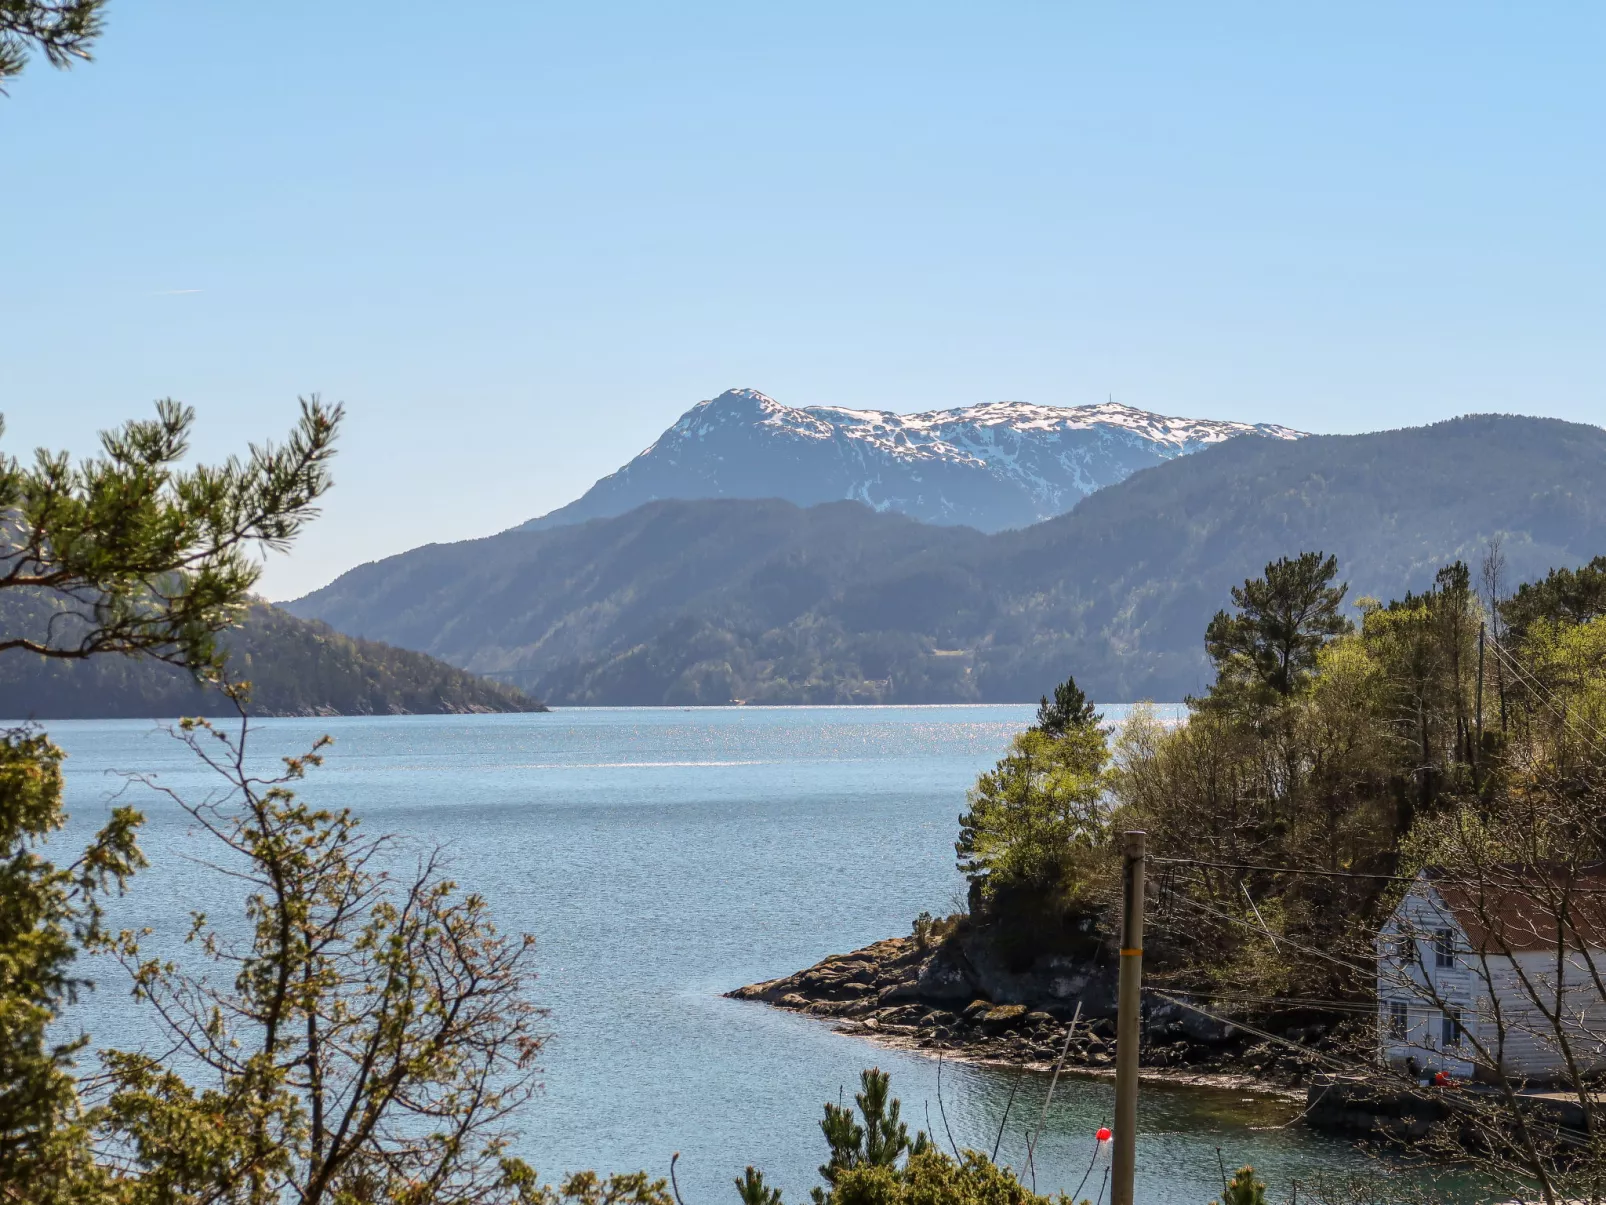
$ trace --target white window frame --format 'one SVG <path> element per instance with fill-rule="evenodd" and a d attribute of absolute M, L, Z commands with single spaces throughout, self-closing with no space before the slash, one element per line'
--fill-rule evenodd
<path fill-rule="evenodd" d="M 1409 1002 L 1402 1000 L 1388 1000 L 1387 1032 L 1391 1041 L 1402 1042 L 1408 1040 L 1410 1029 L 1410 1011 Z"/>

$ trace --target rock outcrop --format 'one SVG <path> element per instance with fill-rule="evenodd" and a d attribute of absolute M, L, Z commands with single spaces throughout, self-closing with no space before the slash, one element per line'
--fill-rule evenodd
<path fill-rule="evenodd" d="M 891 938 L 848 954 L 831 956 L 797 974 L 740 988 L 727 994 L 834 1021 L 839 1029 L 897 1047 L 944 1053 L 960 1060 L 1050 1068 L 1063 1057 L 1064 1067 L 1095 1073 L 1114 1072 L 1116 980 L 1113 960 L 1098 953 L 1079 961 L 1064 955 L 1038 958 L 1029 969 L 1010 971 L 983 940 L 956 935 L 924 947 L 913 938 Z M 1319 1058 L 1204 1016 L 1184 1005 L 1151 999 L 1145 1007 L 1141 1064 L 1149 1074 L 1179 1081 L 1248 1088 L 1295 1096 L 1317 1068 Z M 1304 1024 L 1298 1040 L 1317 1049 L 1337 1047 L 1339 1041 L 1322 1023 Z M 1080 1023 L 1070 1029 L 1080 1005 Z"/>

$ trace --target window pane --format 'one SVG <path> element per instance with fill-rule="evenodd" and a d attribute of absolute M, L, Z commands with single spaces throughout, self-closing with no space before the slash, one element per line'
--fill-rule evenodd
<path fill-rule="evenodd" d="M 1447 1047 L 1460 1046 L 1463 1034 L 1459 1010 L 1449 1009 L 1444 1012 L 1442 1020 L 1442 1046 Z"/>
<path fill-rule="evenodd" d="M 1449 929 L 1439 929 L 1435 936 L 1435 965 L 1440 968 L 1448 968 L 1454 965 L 1455 944 L 1453 931 Z"/>

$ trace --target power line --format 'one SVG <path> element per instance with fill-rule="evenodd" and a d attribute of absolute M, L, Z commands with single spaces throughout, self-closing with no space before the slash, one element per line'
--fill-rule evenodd
<path fill-rule="evenodd" d="M 1238 1020 L 1220 1016 L 1163 990 L 1151 988 L 1151 992 L 1172 1003 L 1190 1010 L 1224 1025 L 1243 1030 L 1263 1039 L 1330 1063 L 1345 1070 L 1352 1070 L 1358 1066 L 1369 1071 L 1377 1070 L 1372 1064 L 1351 1059 L 1347 1060 L 1257 1028 Z"/>
<path fill-rule="evenodd" d="M 1307 876 L 1407 882 L 1414 881 L 1415 876 L 1408 876 L 1281 866 L 1245 863 L 1232 863 L 1190 858 L 1167 858 L 1150 856 L 1149 861 L 1161 864 L 1196 866 L 1222 870 L 1249 871 Z"/>
<path fill-rule="evenodd" d="M 1376 976 L 1376 966 L 1366 966 L 1351 962 L 1331 953 L 1284 938 L 1285 943 L 1292 948 L 1332 962 L 1346 969 L 1372 977 Z M 1211 907 L 1186 895 L 1180 895 L 1172 898 L 1213 916 L 1242 926 L 1256 932 L 1262 931 L 1248 921 Z"/>
<path fill-rule="evenodd" d="M 1150 856 L 1149 861 L 1167 865 L 1192 866 L 1229 871 L 1248 872 L 1252 871 L 1300 876 L 1361 879 L 1384 882 L 1415 883 L 1420 875 L 1394 875 L 1244 863 L 1236 863 L 1187 858 L 1163 858 Z M 1429 879 L 1430 885 L 1486 889 L 1499 888 L 1508 892 L 1520 890 L 1519 883 L 1505 884 L 1486 875 L 1480 876 L 1460 877 L 1441 875 Z M 1568 889 L 1571 895 L 1606 895 L 1606 888 L 1590 888 L 1573 886 Z M 1602 866 L 1599 861 L 1580 864 L 1584 869 Z"/>
<path fill-rule="evenodd" d="M 1336 999 L 1301 997 L 1256 996 L 1187 989 L 1186 994 L 1190 997 L 1215 1001 L 1224 1004 L 1260 1004 L 1288 1008 L 1319 1008 L 1332 1011 L 1351 1011 L 1369 1015 L 1376 1012 L 1377 1004 L 1353 999 Z"/>
<path fill-rule="evenodd" d="M 1495 651 L 1496 657 L 1524 682 L 1557 717 L 1564 724 L 1599 753 L 1606 757 L 1606 749 L 1595 738 L 1606 739 L 1606 734 L 1590 726 L 1588 733 L 1581 730 L 1567 714 L 1564 708 L 1558 706 L 1554 699 L 1555 692 L 1541 682 L 1508 652 L 1500 647 L 1499 641 L 1490 645 Z"/>

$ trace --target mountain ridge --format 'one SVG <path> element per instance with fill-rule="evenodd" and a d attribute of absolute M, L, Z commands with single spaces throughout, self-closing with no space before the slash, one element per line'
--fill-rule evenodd
<path fill-rule="evenodd" d="M 1065 512 L 1083 497 L 1140 469 L 1245 434 L 1293 440 L 1304 434 L 1279 425 L 1168 417 L 1114 402 L 1063 408 L 1008 401 L 907 414 L 833 406 L 789 407 L 754 389 L 732 389 L 695 405 L 626 465 L 598 481 L 576 501 L 519 526 L 530 531 L 620 513 L 659 498 L 778 497 L 803 505 L 852 499 L 876 509 L 905 513 L 928 522 L 968 525 L 988 532 L 1022 526 Z"/>
<path fill-rule="evenodd" d="M 1352 593 L 1392 597 L 1426 586 L 1439 566 L 1457 556 L 1472 562 L 1491 537 L 1501 536 L 1514 581 L 1585 561 L 1606 548 L 1606 431 L 1594 426 L 1510 416 L 1470 416 L 1427 427 L 1354 436 L 1231 439 L 1147 469 L 1090 496 L 1067 514 L 1024 529 L 987 534 L 965 527 L 932 525 L 844 501 L 804 509 L 781 500 L 661 500 L 617 517 L 423 548 L 356 569 L 287 607 L 353 633 L 382 638 L 515 683 L 558 703 L 1030 701 L 1069 672 L 1101 699 L 1176 698 L 1205 686 L 1202 628 L 1236 584 L 1279 556 L 1313 548 L 1337 555 Z"/>

